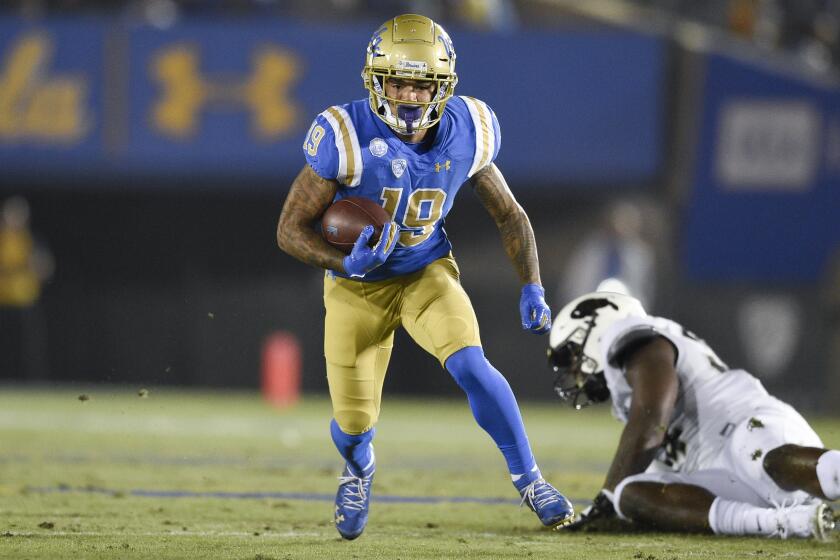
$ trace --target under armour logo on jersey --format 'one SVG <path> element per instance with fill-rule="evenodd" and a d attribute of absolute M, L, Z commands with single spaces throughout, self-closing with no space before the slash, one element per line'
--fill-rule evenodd
<path fill-rule="evenodd" d="M 391 161 L 391 165 L 392 171 L 396 178 L 400 178 L 404 173 L 407 168 L 407 161 L 404 159 L 396 159 Z"/>
<path fill-rule="evenodd" d="M 444 171 L 449 171 L 451 167 L 451 162 L 450 160 L 446 160 L 444 164 L 439 163 L 435 163 L 435 170 L 436 172 L 440 172 L 442 168 L 446 170 Z"/>
<path fill-rule="evenodd" d="M 571 315 L 574 318 L 581 318 L 595 315 L 596 310 L 609 306 L 618 311 L 618 306 L 607 299 L 603 298 L 594 298 L 582 301 L 572 312 Z"/>

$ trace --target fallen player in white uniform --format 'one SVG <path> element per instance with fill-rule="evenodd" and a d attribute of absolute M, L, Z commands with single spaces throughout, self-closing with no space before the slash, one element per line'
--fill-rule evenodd
<path fill-rule="evenodd" d="M 794 408 L 770 395 L 756 378 L 742 370 L 728 368 L 705 342 L 672 320 L 647 315 L 639 302 L 628 295 L 596 291 L 573 300 L 558 314 L 550 335 L 549 360 L 557 374 L 554 390 L 577 408 L 612 398 L 613 413 L 625 426 L 605 482 L 590 508 L 564 530 L 575 530 L 599 520 L 615 517 L 655 529 L 788 538 L 796 537 L 825 539 L 835 524 L 832 510 L 825 501 L 840 499 L 840 451 L 826 449 L 817 434 Z"/>

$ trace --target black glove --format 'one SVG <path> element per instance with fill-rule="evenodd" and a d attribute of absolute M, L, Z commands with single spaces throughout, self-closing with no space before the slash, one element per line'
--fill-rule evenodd
<path fill-rule="evenodd" d="M 602 489 L 594 499 L 592 505 L 586 508 L 574 522 L 558 528 L 563 531 L 577 531 L 596 520 L 603 520 L 615 518 L 616 514 L 614 506 L 610 497 L 606 491 Z"/>

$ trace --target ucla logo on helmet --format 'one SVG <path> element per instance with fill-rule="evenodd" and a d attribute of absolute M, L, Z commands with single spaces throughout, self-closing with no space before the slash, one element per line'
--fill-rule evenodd
<path fill-rule="evenodd" d="M 391 161 L 391 165 L 392 171 L 396 178 L 400 178 L 404 173 L 407 167 L 407 161 L 404 159 L 396 159 Z"/>
<path fill-rule="evenodd" d="M 383 139 L 377 137 L 370 141 L 369 150 L 373 156 L 377 157 L 381 157 L 387 153 L 388 147 L 386 143 Z"/>
<path fill-rule="evenodd" d="M 379 49 L 379 45 L 383 40 L 382 34 L 387 30 L 387 27 L 383 26 L 376 30 L 372 35 L 367 49 L 369 53 L 375 56 L 385 54 Z"/>

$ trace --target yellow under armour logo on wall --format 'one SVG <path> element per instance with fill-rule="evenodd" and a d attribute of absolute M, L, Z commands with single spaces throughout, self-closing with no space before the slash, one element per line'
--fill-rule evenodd
<path fill-rule="evenodd" d="M 449 171 L 451 167 L 451 162 L 450 160 L 446 160 L 444 164 L 439 163 L 435 163 L 435 170 L 436 172 L 440 172 L 442 168 L 446 170 L 444 171 Z"/>
<path fill-rule="evenodd" d="M 24 36 L 13 45 L 0 66 L 0 140 L 15 140 L 36 139 L 43 142 L 58 143 L 69 143 L 81 139 L 90 128 L 85 103 L 88 92 L 88 84 L 84 78 L 73 75 L 50 75 L 50 67 L 55 47 L 49 35 L 38 33 Z"/>
<path fill-rule="evenodd" d="M 185 139 L 195 135 L 199 130 L 202 111 L 223 111 L 233 107 L 249 109 L 252 115 L 252 130 L 258 138 L 268 141 L 275 140 L 296 127 L 299 112 L 289 95 L 290 88 L 298 76 L 298 60 L 290 53 L 274 47 L 263 47 L 253 55 L 253 69 L 251 75 L 235 76 L 226 75 L 203 76 L 200 71 L 200 57 L 197 48 L 181 44 L 166 49 L 153 60 L 152 69 L 155 79 L 162 85 L 162 96 L 153 107 L 152 118 L 155 128 L 169 137 Z"/>

